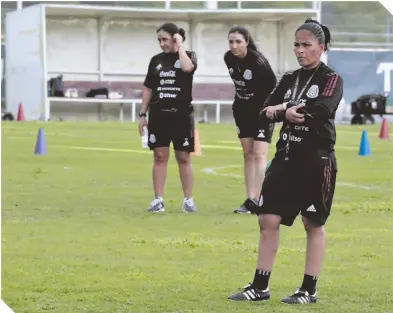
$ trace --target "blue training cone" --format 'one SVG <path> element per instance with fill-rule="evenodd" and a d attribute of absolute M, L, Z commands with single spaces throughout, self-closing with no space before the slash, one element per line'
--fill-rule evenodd
<path fill-rule="evenodd" d="M 367 131 L 363 131 L 362 134 L 359 150 L 359 155 L 362 156 L 367 156 L 371 155 L 370 146 L 369 142 L 368 137 Z"/>
<path fill-rule="evenodd" d="M 45 155 L 48 153 L 46 144 L 44 132 L 43 128 L 40 128 L 38 132 L 37 141 L 36 140 L 35 150 L 35 154 L 38 155 Z"/>

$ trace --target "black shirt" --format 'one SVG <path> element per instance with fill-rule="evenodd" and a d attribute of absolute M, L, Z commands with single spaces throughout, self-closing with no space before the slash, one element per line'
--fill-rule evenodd
<path fill-rule="evenodd" d="M 197 66 L 197 58 L 195 52 L 191 51 L 185 51 L 194 65 L 194 70 L 191 72 L 185 72 L 181 69 L 179 57 L 179 53 L 161 53 L 156 55 L 151 58 L 146 78 L 143 85 L 152 90 L 152 96 L 149 105 L 149 110 L 155 111 L 180 112 L 178 113 L 190 112 L 192 109 L 192 92 L 193 76 Z"/>
<path fill-rule="evenodd" d="M 304 110 L 310 115 L 305 114 L 305 122 L 301 124 L 295 124 L 288 122 L 285 118 L 285 111 L 280 111 L 273 122 L 284 122 L 280 132 L 280 137 L 276 146 L 277 150 L 276 157 L 280 159 L 287 160 L 292 158 L 310 161 L 314 157 L 324 152 L 333 153 L 336 140 L 335 122 L 334 122 L 336 111 L 343 95 L 343 80 L 339 75 L 321 61 L 319 68 L 308 70 L 300 69 L 293 72 L 289 72 L 285 73 L 277 86 L 270 95 L 266 101 L 264 107 L 271 106 L 290 101 L 294 97 L 298 104 L 302 103 L 305 104 Z M 263 125 L 270 122 L 266 117 L 266 113 L 261 111 L 260 120 Z M 300 72 L 299 81 L 296 95 L 294 95 L 295 82 Z M 304 87 L 307 84 L 301 97 L 297 99 Z M 288 103 L 287 109 L 296 104 L 294 103 Z"/>
<path fill-rule="evenodd" d="M 268 61 L 260 52 L 248 49 L 247 54 L 243 59 L 235 57 L 231 51 L 227 51 L 224 56 L 224 60 L 234 83 L 236 91 L 235 100 L 233 106 L 233 110 L 239 110 L 255 112 L 260 110 L 266 99 L 276 85 L 277 81 L 276 77 Z"/>

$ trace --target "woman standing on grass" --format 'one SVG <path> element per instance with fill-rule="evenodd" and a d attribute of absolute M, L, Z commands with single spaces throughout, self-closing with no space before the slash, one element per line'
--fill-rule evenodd
<path fill-rule="evenodd" d="M 163 52 L 152 57 L 144 84 L 139 124 L 139 131 L 142 136 L 143 128 L 148 125 L 149 138 L 148 143 L 149 148 L 154 151 L 153 175 L 154 197 L 146 211 L 151 212 L 165 212 L 163 194 L 167 171 L 167 164 L 169 157 L 169 146 L 172 141 L 177 161 L 184 195 L 183 210 L 187 212 L 193 212 L 197 210 L 192 196 L 193 182 L 193 171 L 191 165 L 190 152 L 194 152 L 194 122 L 192 100 L 192 92 L 193 76 L 197 66 L 197 58 L 195 52 L 185 50 L 183 43 L 185 39 L 185 33 L 183 29 L 172 23 L 166 23 L 157 29 L 157 37 L 161 48 Z M 149 107 L 149 124 L 146 120 L 146 114 Z"/>
<path fill-rule="evenodd" d="M 267 121 L 263 124 L 259 123 L 259 113 L 266 99 L 274 88 L 277 82 L 276 77 L 267 59 L 258 51 L 252 38 L 249 32 L 245 27 L 240 26 L 236 26 L 230 29 L 228 37 L 230 50 L 225 53 L 224 60 L 229 71 L 229 74 L 234 83 L 236 91 L 235 99 L 232 107 L 238 135 L 243 149 L 244 170 L 247 198 L 245 202 L 239 208 L 234 210 L 234 213 L 238 213 L 245 214 L 250 213 L 248 206 L 257 201 L 264 177 L 267 160 L 268 148 L 268 144 L 271 140 L 274 127 L 274 123 Z"/>
<path fill-rule="evenodd" d="M 313 20 L 309 19 L 295 31 L 294 51 L 301 68 L 293 72 L 285 74 L 267 101 L 260 118 L 276 122 L 283 122 L 275 156 L 266 174 L 260 197 L 261 206 L 256 205 L 250 210 L 259 216 L 260 236 L 258 260 L 253 282 L 238 293 L 229 296 L 230 300 L 264 301 L 270 299 L 269 281 L 279 243 L 279 224 L 291 226 L 300 211 L 307 236 L 306 264 L 302 286 L 291 295 L 282 299 L 282 302 L 289 304 L 304 304 L 317 302 L 316 285 L 321 269 L 325 248 L 325 231 L 324 226 L 329 216 L 335 189 L 337 166 L 334 149 L 336 138 L 334 119 L 336 111 L 343 95 L 343 79 L 320 60 L 321 55 L 326 51 L 331 40 L 329 29 Z"/>

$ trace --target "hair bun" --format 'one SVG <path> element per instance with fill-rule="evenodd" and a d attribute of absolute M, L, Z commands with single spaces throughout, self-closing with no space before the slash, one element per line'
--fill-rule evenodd
<path fill-rule="evenodd" d="M 307 18 L 305 22 L 303 23 L 314 23 L 320 25 L 321 25 L 319 22 L 310 18 Z"/>
<path fill-rule="evenodd" d="M 183 42 L 186 40 L 185 31 L 183 28 L 179 28 L 178 32 L 181 37 L 183 38 Z"/>

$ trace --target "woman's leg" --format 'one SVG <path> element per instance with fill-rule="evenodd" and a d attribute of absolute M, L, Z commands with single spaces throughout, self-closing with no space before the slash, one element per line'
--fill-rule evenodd
<path fill-rule="evenodd" d="M 324 226 L 314 222 L 310 219 L 303 216 L 303 222 L 307 235 L 307 243 L 306 258 L 305 273 L 301 287 L 293 294 L 282 299 L 281 301 L 288 304 L 301 304 L 314 303 L 317 301 L 316 292 L 316 287 L 318 276 L 321 270 L 325 249 L 325 231 Z M 314 208 L 314 206 L 310 206 L 309 208 Z"/>
<path fill-rule="evenodd" d="M 257 269 L 253 284 L 257 289 L 265 290 L 268 286 L 268 282 L 270 274 L 272 271 L 275 258 L 279 245 L 279 230 L 281 219 L 279 215 L 268 214 L 259 216 L 260 234 L 258 257 L 256 269 Z M 264 272 L 264 276 L 263 274 L 259 272 Z"/>
<path fill-rule="evenodd" d="M 175 151 L 175 154 L 179 169 L 179 173 L 183 190 L 184 196 L 187 199 L 192 198 L 193 186 L 193 171 L 191 161 L 190 153 L 186 151 Z"/>
<path fill-rule="evenodd" d="M 254 145 L 254 138 L 241 138 L 240 140 L 242 147 L 243 151 L 244 169 L 244 174 L 246 189 L 246 197 L 250 199 L 256 199 L 259 194 L 260 190 L 255 194 L 255 168 Z"/>
<path fill-rule="evenodd" d="M 172 136 L 173 146 L 175 151 L 175 155 L 178 165 L 180 178 L 184 195 L 183 210 L 187 212 L 193 212 L 197 211 L 196 207 L 193 200 L 193 184 L 194 182 L 192 165 L 190 153 L 194 151 L 195 147 L 194 128 L 195 130 L 194 118 L 193 114 L 186 116 L 178 116 L 174 121 L 176 129 L 173 130 Z"/>
<path fill-rule="evenodd" d="M 279 245 L 279 229 L 281 220 L 280 216 L 271 214 L 259 215 L 260 235 L 258 257 L 254 278 L 252 284 L 247 286 L 240 292 L 229 296 L 228 299 L 236 301 L 241 301 L 245 300 L 254 301 L 262 301 L 270 299 L 269 284 L 270 275 L 272 271 L 275 258 Z"/>
<path fill-rule="evenodd" d="M 167 173 L 167 164 L 169 157 L 169 147 L 158 147 L 154 149 L 154 156 L 152 172 L 153 182 L 153 186 L 155 198 L 151 202 L 147 210 L 147 211 L 152 212 L 163 212 L 164 210 L 163 195 L 164 189 Z"/>
<path fill-rule="evenodd" d="M 152 170 L 153 178 L 153 183 L 155 196 L 156 198 L 163 197 L 164 188 L 167 174 L 167 164 L 169 157 L 169 147 L 159 147 L 154 149 L 154 155 L 153 172 Z"/>
<path fill-rule="evenodd" d="M 255 195 L 255 198 L 260 195 L 262 187 L 263 179 L 264 181 L 266 167 L 267 163 L 268 149 L 268 142 L 258 141 L 254 141 L 253 149 L 254 163 L 254 178 L 253 189 L 251 193 L 251 194 Z"/>
<path fill-rule="evenodd" d="M 303 217 L 303 222 L 307 236 L 307 243 L 306 258 L 304 278 L 301 288 L 305 290 L 311 294 L 315 294 L 317 279 L 320 273 L 323 261 L 325 250 L 325 230 L 324 226 L 319 225 L 311 221 L 308 217 Z"/>

